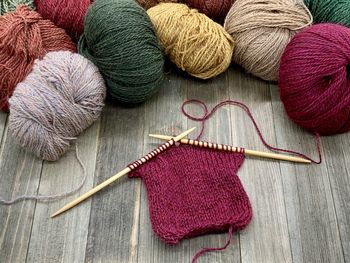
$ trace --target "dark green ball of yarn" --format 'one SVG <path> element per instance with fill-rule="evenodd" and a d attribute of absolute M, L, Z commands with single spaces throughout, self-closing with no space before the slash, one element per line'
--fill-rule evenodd
<path fill-rule="evenodd" d="M 115 99 L 122 102 L 133 104 L 143 102 L 159 89 L 164 78 L 164 69 L 165 57 L 152 24 L 146 12 L 134 0 L 98 0 L 91 5 L 88 11 L 85 21 L 84 32 L 79 41 L 78 47 L 79 53 L 83 55 L 90 60 L 98 67 L 106 82 L 108 93 Z"/>
<path fill-rule="evenodd" d="M 309 9 L 313 16 L 314 22 L 319 23 L 327 22 L 339 24 L 344 25 L 350 27 L 350 0 L 304 0 L 305 4 Z"/>

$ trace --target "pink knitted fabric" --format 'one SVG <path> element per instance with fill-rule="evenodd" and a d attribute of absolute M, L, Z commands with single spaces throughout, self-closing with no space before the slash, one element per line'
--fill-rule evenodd
<path fill-rule="evenodd" d="M 252 218 L 252 210 L 249 199 L 236 173 L 244 161 L 244 154 L 194 147 L 187 145 L 174 145 L 154 158 L 130 173 L 128 177 L 141 177 L 145 184 L 148 192 L 149 210 L 153 230 L 162 240 L 169 244 L 175 244 L 184 239 L 207 233 L 228 231 L 232 226 L 236 231 L 245 228 Z"/>

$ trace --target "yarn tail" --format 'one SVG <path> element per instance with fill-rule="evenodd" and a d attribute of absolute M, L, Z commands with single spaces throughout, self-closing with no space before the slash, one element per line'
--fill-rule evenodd
<path fill-rule="evenodd" d="M 63 198 L 71 195 L 74 194 L 80 190 L 84 184 L 86 180 L 87 176 L 86 168 L 79 156 L 77 143 L 76 145 L 76 149 L 75 154 L 77 160 L 83 171 L 83 177 L 79 185 L 74 189 L 70 191 L 61 194 L 53 195 L 25 195 L 19 196 L 11 200 L 6 200 L 0 196 L 0 205 L 11 205 L 18 202 L 26 200 L 35 200 L 43 202 L 49 202 L 59 200 Z"/>
<path fill-rule="evenodd" d="M 280 152 L 287 153 L 298 156 L 311 161 L 316 164 L 322 163 L 321 145 L 320 138 L 320 134 L 314 133 L 316 149 L 318 156 L 318 160 L 315 160 L 304 154 L 303 153 L 292 150 L 274 147 L 267 142 L 264 137 L 252 113 L 247 105 L 241 102 L 232 100 L 226 100 L 219 103 L 215 106 L 209 111 L 207 105 L 203 101 L 196 99 L 192 99 L 184 102 L 181 107 L 181 110 L 184 115 L 191 120 L 195 121 L 200 122 L 201 126 L 200 131 L 196 139 L 197 141 L 203 134 L 204 130 L 206 121 L 221 107 L 228 105 L 236 106 L 244 110 L 253 124 L 256 131 L 262 143 L 270 150 L 276 152 Z M 184 107 L 189 104 L 196 104 L 202 107 L 204 112 L 202 116 L 194 116 L 188 113 Z"/>
<path fill-rule="evenodd" d="M 224 246 L 223 247 L 215 248 L 204 248 L 197 252 L 193 258 L 192 259 L 192 263 L 195 263 L 198 258 L 202 255 L 208 252 L 216 251 L 220 251 L 224 250 L 229 246 L 232 239 L 233 233 L 233 226 L 231 225 L 229 229 L 228 236 L 227 240 Z"/>

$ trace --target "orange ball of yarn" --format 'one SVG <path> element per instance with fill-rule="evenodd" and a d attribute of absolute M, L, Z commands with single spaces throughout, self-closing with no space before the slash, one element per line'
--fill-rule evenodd
<path fill-rule="evenodd" d="M 19 5 L 15 12 L 10 12 L 0 17 L 0 110 L 4 111 L 8 111 L 8 101 L 12 94 L 17 84 L 23 80 L 28 75 L 31 70 L 35 60 L 39 58 L 43 58 L 48 52 L 52 51 L 67 50 L 75 52 L 76 47 L 71 39 L 64 30 L 55 26 L 51 21 L 43 19 L 37 12 L 33 11 L 25 5 Z"/>

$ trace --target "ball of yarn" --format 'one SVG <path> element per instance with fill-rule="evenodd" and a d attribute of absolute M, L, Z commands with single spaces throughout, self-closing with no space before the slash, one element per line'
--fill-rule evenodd
<path fill-rule="evenodd" d="M 69 35 L 74 39 L 78 39 L 83 31 L 84 25 L 84 19 L 88 8 L 93 0 L 39 0 L 35 0 L 34 2 L 37 9 L 37 12 L 41 14 L 43 18 L 51 20 L 56 25 L 66 30 Z"/>
<path fill-rule="evenodd" d="M 0 106 L 1 111 L 8 111 L 8 100 L 11 96 L 16 85 L 26 77 L 31 70 L 35 59 L 41 58 L 47 53 L 51 51 L 66 50 L 76 51 L 76 47 L 70 38 L 63 29 L 56 27 L 51 21 L 43 19 L 37 12 L 33 11 L 28 7 L 24 5 L 19 5 L 15 12 L 10 12 L 0 17 Z"/>
<path fill-rule="evenodd" d="M 16 7 L 21 4 L 24 4 L 33 9 L 34 9 L 34 5 L 33 0 L 1 0 L 0 3 L 0 15 L 2 15 L 8 12 L 15 11 Z"/>
<path fill-rule="evenodd" d="M 297 3 L 292 0 L 266 0 L 262 1 L 256 0 L 236 0 L 229 12 L 225 21 L 225 28 L 231 35 L 235 41 L 236 45 L 233 60 L 247 70 L 248 72 L 265 80 L 274 81 L 278 79 L 278 71 L 280 59 L 285 48 L 295 34 L 312 23 L 312 17 L 303 3 Z"/>
<path fill-rule="evenodd" d="M 209 17 L 218 22 L 222 22 L 226 16 L 230 8 L 235 0 L 137 0 L 146 10 L 160 3 L 182 3 L 188 5 L 189 7 L 197 9 L 200 12 L 205 14 Z"/>
<path fill-rule="evenodd" d="M 216 76 L 223 72 L 229 67 L 231 60 L 234 47 L 234 43 L 232 39 L 222 26 L 213 21 L 205 15 L 200 13 L 195 9 L 191 9 L 187 6 L 183 4 L 168 3 L 164 3 L 153 7 L 147 11 L 156 29 L 160 39 L 170 60 L 183 70 L 193 76 L 203 79 L 208 79 Z"/>
<path fill-rule="evenodd" d="M 165 60 L 163 51 L 157 38 L 152 24 L 144 9 L 132 0 L 98 0 L 91 5 L 86 16 L 84 32 L 79 42 L 78 49 L 80 53 L 95 63 L 105 78 L 109 94 L 117 100 L 126 103 L 139 103 L 144 101 L 157 91 L 160 87 L 164 78 L 164 66 Z"/>
<path fill-rule="evenodd" d="M 289 116 L 295 123 L 308 130 L 323 135 L 327 135 L 345 132 L 350 130 L 350 33 L 350 29 L 336 24 L 319 24 L 311 27 L 296 35 L 289 44 L 286 49 L 281 60 L 279 75 L 279 81 L 280 95 L 286 111 Z"/>
<path fill-rule="evenodd" d="M 24 81 L 18 84 L 10 101 L 9 129 L 18 143 L 39 157 L 45 160 L 54 161 L 60 158 L 68 149 L 71 143 L 75 138 L 78 135 L 98 118 L 102 110 L 106 91 L 103 79 L 96 66 L 81 55 L 67 51 L 60 51 L 58 52 L 50 52 L 41 60 L 37 60 L 34 65 L 31 73 L 26 77 Z"/>
<path fill-rule="evenodd" d="M 148 9 L 160 3 L 165 3 L 169 2 L 176 3 L 181 2 L 181 0 L 137 0 L 140 5 L 147 10 Z"/>
<path fill-rule="evenodd" d="M 192 8 L 196 9 L 200 12 L 205 14 L 209 17 L 216 21 L 221 22 L 219 23 L 223 22 L 232 5 L 235 1 L 236 0 L 182 0 L 182 3 L 186 4 Z"/>
<path fill-rule="evenodd" d="M 314 22 L 321 23 L 325 22 L 341 24 L 350 27 L 350 0 L 303 0 L 311 12 L 314 18 Z"/>

